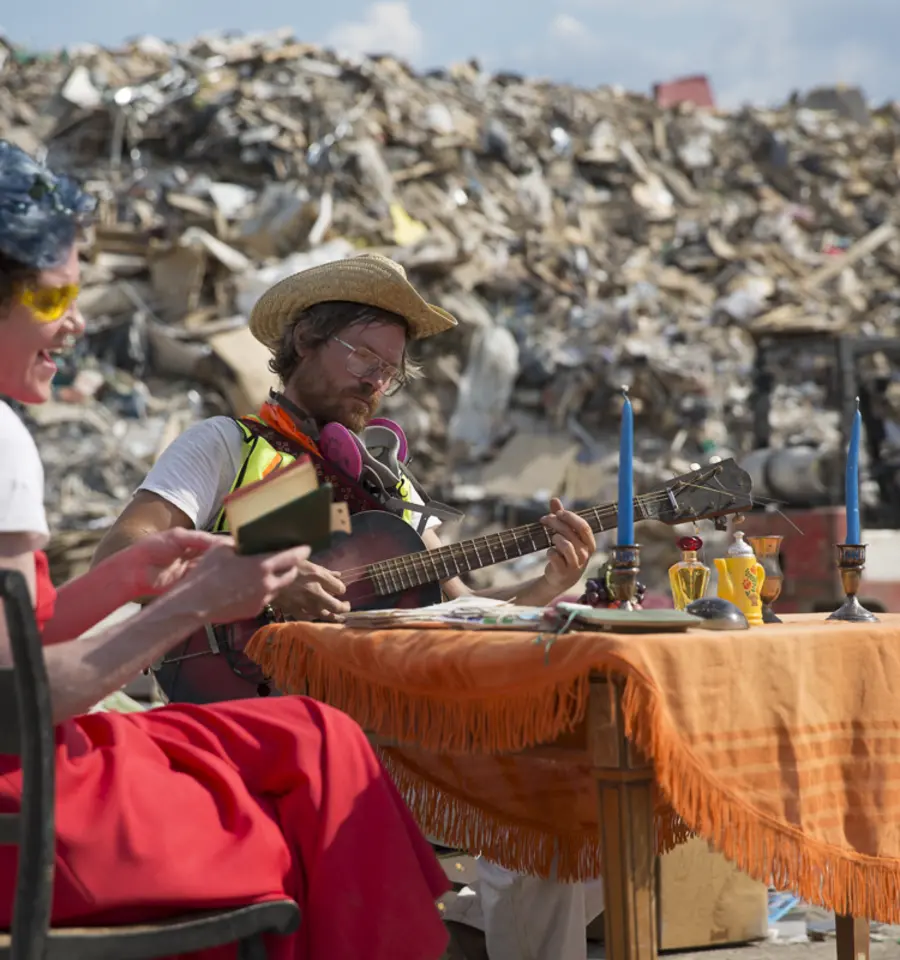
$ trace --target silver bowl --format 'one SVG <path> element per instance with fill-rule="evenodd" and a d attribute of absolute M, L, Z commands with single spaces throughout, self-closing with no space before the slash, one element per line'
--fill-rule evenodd
<path fill-rule="evenodd" d="M 749 629 L 749 624 L 745 615 L 735 604 L 718 597 L 704 597 L 691 602 L 685 608 L 685 612 L 700 618 L 702 622 L 697 628 L 713 630 L 736 630 Z"/>

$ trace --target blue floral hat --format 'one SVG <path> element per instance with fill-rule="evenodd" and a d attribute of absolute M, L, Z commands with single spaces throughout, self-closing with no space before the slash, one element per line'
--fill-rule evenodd
<path fill-rule="evenodd" d="M 65 259 L 75 240 L 78 228 L 94 210 L 97 201 L 88 195 L 70 178 L 57 175 L 13 144 L 0 139 L 0 252 L 10 258 L 37 270 L 48 269 L 58 265 Z"/>

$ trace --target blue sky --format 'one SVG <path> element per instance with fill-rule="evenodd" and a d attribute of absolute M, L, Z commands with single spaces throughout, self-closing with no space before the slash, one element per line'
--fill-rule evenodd
<path fill-rule="evenodd" d="M 900 57 L 895 53 L 900 30 L 899 0 L 619 0 L 455 0 L 445 4 L 430 0 L 336 0 L 322 4 L 269 0 L 33 0 L 23 4 L 0 4 L 0 28 L 13 41 L 41 49 L 80 42 L 113 43 L 143 32 L 178 41 L 219 29 L 254 31 L 290 26 L 301 40 L 330 45 L 352 52 L 395 52 L 421 68 L 477 56 L 489 69 L 506 68 L 589 86 L 614 82 L 634 90 L 648 91 L 653 82 L 686 73 L 707 72 L 720 103 L 731 108 L 745 102 L 766 103 L 782 100 L 793 90 L 831 82 L 860 83 L 873 101 L 900 98 Z"/>

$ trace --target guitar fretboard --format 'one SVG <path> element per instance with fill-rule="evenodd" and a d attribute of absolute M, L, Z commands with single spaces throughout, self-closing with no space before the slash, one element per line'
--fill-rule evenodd
<path fill-rule="evenodd" d="M 426 584 L 440 581 L 491 565 L 547 549 L 551 546 L 553 533 L 541 523 L 531 523 L 496 533 L 447 545 L 436 549 L 416 552 L 370 565 L 366 571 L 379 595 L 386 596 Z M 612 529 L 617 525 L 618 504 L 613 503 L 577 511 L 588 523 L 595 534 Z M 648 498 L 636 498 L 634 502 L 635 520 L 649 519 L 657 514 Z"/>

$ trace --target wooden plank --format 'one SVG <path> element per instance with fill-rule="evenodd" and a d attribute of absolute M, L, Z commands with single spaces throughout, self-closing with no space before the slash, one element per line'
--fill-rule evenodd
<path fill-rule="evenodd" d="M 836 941 L 837 960 L 869 960 L 870 938 L 869 921 L 865 919 L 838 915 L 835 919 Z"/>
<path fill-rule="evenodd" d="M 625 739 L 621 706 L 622 684 L 598 679 L 591 681 L 588 715 L 590 748 L 598 792 L 598 807 L 605 899 L 604 918 L 607 960 L 656 960 L 658 952 L 657 886 L 653 799 L 653 768 Z"/>
<path fill-rule="evenodd" d="M 658 948 L 652 790 L 652 780 L 641 783 L 617 784 L 602 782 L 598 783 L 600 829 L 601 833 L 605 907 L 604 915 L 606 954 L 608 960 L 657 960 Z"/>

